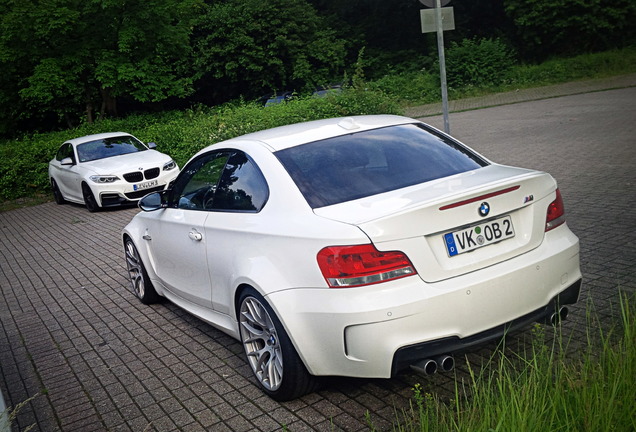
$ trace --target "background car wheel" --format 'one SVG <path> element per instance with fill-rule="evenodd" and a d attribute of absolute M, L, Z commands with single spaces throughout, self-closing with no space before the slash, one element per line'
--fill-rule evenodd
<path fill-rule="evenodd" d="M 89 186 L 83 183 L 82 188 L 83 196 L 86 208 L 90 212 L 96 212 L 99 208 L 96 199 Z"/>
<path fill-rule="evenodd" d="M 64 204 L 66 201 L 61 193 L 58 186 L 54 179 L 51 179 L 51 186 L 53 194 L 54 199 L 57 204 L 60 205 Z"/>
<path fill-rule="evenodd" d="M 133 291 L 143 304 L 151 304 L 159 301 L 160 297 L 156 292 L 148 276 L 137 249 L 132 240 L 128 238 L 125 242 L 125 255 L 129 277 Z"/>
<path fill-rule="evenodd" d="M 242 292 L 239 301 L 239 323 L 241 339 L 247 358 L 255 376 L 264 392 L 277 401 L 291 400 L 313 391 L 316 385 L 316 379 L 308 373 L 282 325 L 269 305 L 255 290 L 248 288 Z"/>

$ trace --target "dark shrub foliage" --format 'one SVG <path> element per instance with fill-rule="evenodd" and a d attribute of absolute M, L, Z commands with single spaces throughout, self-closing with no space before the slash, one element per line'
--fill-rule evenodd
<path fill-rule="evenodd" d="M 449 49 L 445 53 L 446 58 L 447 80 L 449 87 L 456 88 L 469 85 L 479 86 L 484 85 L 497 85 L 504 79 L 506 74 L 516 63 L 514 51 L 499 39 L 483 39 L 479 40 L 465 39 L 460 43 L 452 42 Z"/>

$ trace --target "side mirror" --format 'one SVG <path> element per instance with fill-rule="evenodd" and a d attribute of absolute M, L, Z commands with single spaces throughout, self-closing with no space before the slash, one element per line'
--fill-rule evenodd
<path fill-rule="evenodd" d="M 148 212 L 155 211 L 167 207 L 163 202 L 163 192 L 154 192 L 145 196 L 139 201 L 138 205 L 141 210 Z"/>
<path fill-rule="evenodd" d="M 74 163 L 71 157 L 65 157 L 67 158 L 63 158 L 60 162 L 61 165 L 65 166 L 69 166 L 74 165 Z"/>
<path fill-rule="evenodd" d="M 156 143 L 154 142 L 151 142 L 147 143 L 148 148 L 151 149 L 156 149 L 157 147 Z"/>

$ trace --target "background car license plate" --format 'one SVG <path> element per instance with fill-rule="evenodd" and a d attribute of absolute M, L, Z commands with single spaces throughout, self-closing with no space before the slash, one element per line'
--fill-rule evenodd
<path fill-rule="evenodd" d="M 448 254 L 450 257 L 476 249 L 508 238 L 514 237 L 514 231 L 510 216 L 500 218 L 477 225 L 455 232 L 445 234 L 444 238 Z"/>
<path fill-rule="evenodd" d="M 133 188 L 135 191 L 140 190 L 147 189 L 158 185 L 158 180 L 155 180 L 147 182 L 138 184 L 137 185 L 133 185 Z"/>

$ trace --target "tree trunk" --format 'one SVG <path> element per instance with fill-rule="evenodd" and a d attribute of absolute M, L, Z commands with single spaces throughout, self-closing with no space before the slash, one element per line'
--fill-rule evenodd
<path fill-rule="evenodd" d="M 106 114 L 110 117 L 118 117 L 117 110 L 116 97 L 112 96 L 109 88 L 101 88 L 102 103 L 102 107 L 101 114 L 103 118 Z"/>
<path fill-rule="evenodd" d="M 94 122 L 93 113 L 94 109 L 92 103 L 89 101 L 87 101 L 86 104 L 86 115 L 87 121 L 90 125 L 91 124 Z"/>

